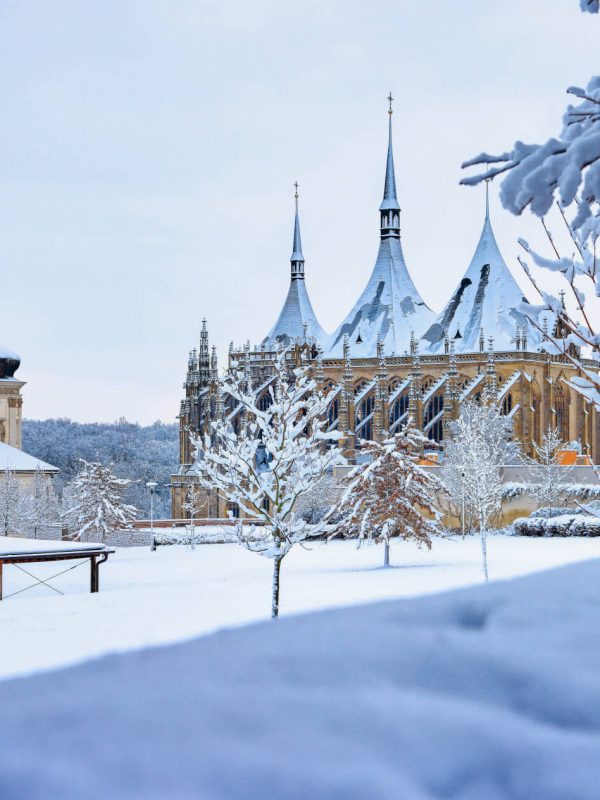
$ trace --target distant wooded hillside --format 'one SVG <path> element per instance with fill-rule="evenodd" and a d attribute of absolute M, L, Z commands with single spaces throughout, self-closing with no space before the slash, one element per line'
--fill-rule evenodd
<path fill-rule="evenodd" d="M 120 477 L 136 480 L 125 491 L 125 499 L 136 506 L 145 518 L 150 512 L 149 494 L 145 485 L 147 481 L 156 481 L 159 485 L 155 499 L 155 518 L 170 517 L 170 495 L 168 486 L 171 473 L 177 470 L 178 462 L 178 425 L 158 422 L 148 426 L 141 426 L 122 419 L 114 423 L 99 423 L 83 424 L 65 418 L 42 420 L 23 420 L 23 450 L 59 468 L 62 473 L 56 478 L 58 491 L 77 473 L 80 465 L 79 459 L 113 464 L 115 473 Z"/>

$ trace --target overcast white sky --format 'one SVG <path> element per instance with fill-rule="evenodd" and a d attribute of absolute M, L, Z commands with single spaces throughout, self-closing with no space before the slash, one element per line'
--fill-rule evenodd
<path fill-rule="evenodd" d="M 104 0 L 100 3 L 59 0 L 2 0 L 0 7 L 0 284 L 1 288 L 0 343 L 21 353 L 26 417 L 69 416 L 77 420 L 172 420 L 177 412 L 189 349 L 195 345 L 203 315 L 223 359 L 229 340 L 259 342 L 271 326 L 287 291 L 291 245 L 294 179 L 300 182 L 302 231 L 309 292 L 322 326 L 333 331 L 361 292 L 376 256 L 386 141 L 386 96 L 391 88 L 395 97 L 395 160 L 406 260 L 425 301 L 439 311 L 469 263 L 483 219 L 483 191 L 458 187 L 461 161 L 482 150 L 501 151 L 517 138 L 539 142 L 558 132 L 568 84 L 583 84 L 597 69 L 600 19 L 579 13 L 575 0 L 434 1 L 275 0 L 212 2 L 197 0 Z M 540 243 L 538 225 L 530 218 L 515 219 L 501 210 L 492 186 L 493 224 L 504 256 L 514 273 L 517 235 Z"/>

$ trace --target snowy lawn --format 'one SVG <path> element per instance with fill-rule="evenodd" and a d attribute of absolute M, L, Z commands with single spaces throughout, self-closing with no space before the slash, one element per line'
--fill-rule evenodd
<path fill-rule="evenodd" d="M 205 545 L 193 551 L 183 546 L 160 547 L 155 553 L 143 548 L 120 548 L 100 569 L 100 594 L 89 595 L 89 566 L 73 569 L 52 583 L 67 594 L 62 597 L 43 586 L 0 602 L 0 675 L 5 677 L 67 664 L 109 652 L 181 640 L 221 628 L 265 619 L 269 616 L 272 562 L 235 545 Z M 393 543 L 391 550 L 393 568 L 381 569 L 383 546 L 364 546 L 358 551 L 352 542 L 313 543 L 308 551 L 297 545 L 282 563 L 281 615 L 390 598 L 430 593 L 481 582 L 480 547 L 478 538 L 436 541 L 430 553 L 409 543 Z M 489 538 L 489 558 L 491 579 L 505 578 L 584 559 L 600 557 L 600 539 L 536 539 L 496 536 Z M 27 585 L 32 580 L 10 566 L 5 568 L 5 595 Z M 40 577 L 60 571 L 61 565 L 29 564 L 25 566 Z"/>
<path fill-rule="evenodd" d="M 190 642 L 98 659 L 73 668 L 0 683 L 0 797 L 14 800 L 41 798 L 80 800 L 422 800 L 598 800 L 600 781 L 600 630 L 600 561 L 596 560 L 514 580 L 475 586 L 451 593 L 321 612 L 222 632 Z M 452 550 L 439 548 L 437 566 L 373 573 L 331 570 L 336 561 L 352 562 L 350 550 L 342 545 L 313 556 L 313 565 L 302 556 L 290 565 L 288 603 L 322 603 L 341 594 L 376 592 L 374 580 L 384 581 L 388 592 L 412 585 L 412 590 L 447 581 L 475 578 L 474 547 L 455 549 L 453 567 L 443 565 Z M 538 542 L 532 550 L 521 541 L 491 540 L 491 554 L 498 571 L 523 568 L 522 559 L 549 560 L 575 556 L 575 542 Z M 213 604 L 259 605 L 259 586 L 241 577 L 232 557 L 232 586 L 212 578 Z M 115 589 L 105 596 L 105 613 L 131 627 L 123 615 L 125 590 Z M 158 587 L 140 592 L 149 602 L 148 615 L 167 618 L 154 601 L 169 596 Z M 219 574 L 228 550 L 214 548 L 215 555 L 199 552 L 196 563 L 214 558 Z M 190 581 L 185 562 L 176 554 L 167 556 L 175 572 Z M 201 590 L 194 596 L 206 612 L 207 595 Z M 189 598 L 178 614 L 185 618 L 193 605 Z M 177 613 L 175 593 L 167 611 Z M 375 553 L 360 558 L 365 566 Z"/>

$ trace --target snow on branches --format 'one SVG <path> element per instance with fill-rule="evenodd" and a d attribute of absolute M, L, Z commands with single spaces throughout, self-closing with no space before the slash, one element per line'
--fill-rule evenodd
<path fill-rule="evenodd" d="M 537 216 L 544 217 L 552 206 L 555 199 L 559 197 L 564 208 L 578 199 L 578 209 L 572 224 L 575 230 L 581 229 L 585 240 L 594 233 L 599 234 L 598 223 L 594 211 L 600 199 L 600 76 L 594 76 L 585 88 L 571 87 L 566 91 L 582 100 L 577 106 L 569 105 L 563 118 L 563 127 L 559 136 L 539 145 L 516 142 L 513 149 L 498 155 L 491 155 L 484 152 L 462 164 L 463 168 L 486 165 L 485 172 L 461 180 L 463 185 L 474 185 L 508 172 L 502 183 L 500 195 L 503 206 L 518 216 L 528 207 Z"/>
<path fill-rule="evenodd" d="M 122 495 L 124 489 L 132 482 L 128 479 L 120 479 L 113 474 L 111 465 L 105 466 L 98 462 L 88 462 L 81 459 L 82 467 L 77 476 L 65 486 L 63 501 L 65 508 L 64 514 L 69 526 L 71 537 L 80 540 L 96 537 L 105 542 L 106 536 L 117 528 L 126 527 L 138 516 L 138 511 L 134 506 L 124 503 Z"/>
<path fill-rule="evenodd" d="M 6 536 L 19 530 L 20 524 L 20 516 L 19 512 L 20 498 L 20 486 L 12 471 L 8 467 L 0 475 L 0 519 L 1 533 Z"/>
<path fill-rule="evenodd" d="M 566 486 L 572 473 L 572 467 L 560 464 L 560 452 L 564 444 L 558 429 L 548 428 L 542 435 L 540 444 L 534 443 L 535 458 L 525 457 L 524 461 L 528 465 L 531 484 L 528 488 L 530 496 L 534 498 L 540 507 L 547 507 L 558 506 L 563 499 Z"/>
<path fill-rule="evenodd" d="M 274 362 L 272 376 L 267 387 L 253 387 L 245 371 L 234 369 L 221 380 L 221 391 L 235 400 L 236 406 L 230 417 L 213 421 L 209 437 L 195 439 L 196 455 L 195 467 L 201 486 L 210 491 L 216 491 L 251 522 L 236 519 L 235 529 L 238 540 L 248 550 L 273 559 L 272 617 L 278 617 L 280 568 L 282 560 L 295 544 L 325 531 L 325 520 L 305 521 L 297 510 L 298 502 L 316 488 L 333 466 L 344 462 L 341 452 L 335 444 L 340 434 L 325 431 L 329 397 L 319 392 L 306 367 L 294 368 L 289 364 L 287 351 L 281 351 Z"/>
<path fill-rule="evenodd" d="M 335 533 L 357 537 L 359 545 L 365 539 L 384 543 L 384 566 L 389 565 L 389 548 L 391 539 L 397 537 L 431 548 L 431 537 L 441 532 L 438 523 L 439 514 L 434 505 L 434 499 L 442 489 L 442 485 L 432 474 L 421 467 L 418 462 L 424 446 L 432 444 L 424 435 L 410 424 L 404 430 L 381 443 L 370 441 L 363 443 L 363 450 L 372 460 L 354 468 L 349 476 L 350 483 L 332 513 L 336 518 Z"/>
<path fill-rule="evenodd" d="M 474 185 L 504 173 L 500 196 L 503 206 L 517 216 L 528 208 L 541 219 L 551 248 L 550 259 L 534 252 L 526 241 L 520 239 L 520 244 L 529 258 L 539 267 L 563 274 L 569 286 L 575 309 L 573 315 L 567 312 L 564 302 L 544 291 L 533 276 L 526 258 L 519 258 L 521 265 L 541 300 L 541 305 L 535 306 L 524 304 L 519 309 L 544 336 L 544 347 L 551 352 L 565 355 L 584 375 L 585 384 L 581 393 L 600 408 L 600 379 L 597 370 L 585 367 L 581 362 L 579 348 L 583 348 L 600 363 L 600 329 L 591 322 L 597 312 L 586 296 L 600 297 L 600 106 L 600 76 L 593 76 L 585 88 L 572 86 L 566 91 L 579 100 L 578 104 L 566 106 L 561 133 L 542 144 L 526 144 L 518 140 L 512 149 L 498 155 L 492 155 L 484 152 L 462 164 L 463 168 L 485 165 L 485 171 L 462 179 L 461 184 Z M 555 203 L 566 226 L 574 248 L 573 253 L 561 255 L 544 218 Z M 560 337 L 547 330 L 539 320 L 545 310 L 562 330 Z M 599 0 L 580 0 L 581 10 L 598 14 Z M 564 209 L 574 207 L 574 214 L 568 219 Z"/>
<path fill-rule="evenodd" d="M 21 494 L 19 506 L 19 514 L 24 529 L 32 531 L 35 539 L 41 533 L 60 524 L 60 509 L 58 499 L 54 490 L 53 480 L 46 477 L 39 467 L 34 474 L 32 484 Z"/>
<path fill-rule="evenodd" d="M 486 533 L 489 522 L 493 515 L 500 511 L 502 498 L 502 466 L 515 460 L 516 446 L 511 441 L 513 423 L 492 405 L 482 405 L 469 401 L 463 405 L 458 420 L 450 423 L 450 438 L 446 445 L 442 479 L 448 490 L 454 493 L 459 486 L 465 508 L 478 525 L 481 539 L 483 571 L 486 582 L 488 578 Z"/>

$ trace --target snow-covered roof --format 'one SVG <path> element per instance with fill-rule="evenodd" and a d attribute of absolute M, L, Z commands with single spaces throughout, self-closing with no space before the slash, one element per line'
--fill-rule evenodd
<path fill-rule="evenodd" d="M 377 340 L 381 337 L 386 355 L 401 355 L 409 350 L 411 332 L 421 333 L 431 321 L 433 313 L 420 296 L 409 275 L 399 239 L 391 237 L 381 240 L 375 265 L 365 288 L 355 305 L 330 338 L 328 352 L 329 357 L 341 357 L 344 336 L 348 334 L 352 357 L 373 357 L 376 353 Z"/>
<path fill-rule="evenodd" d="M 0 472 L 9 469 L 15 472 L 35 472 L 37 468 L 44 472 L 59 472 L 58 468 L 5 443 L 0 442 Z"/>
<path fill-rule="evenodd" d="M 328 356 L 339 358 L 342 354 L 344 337 L 348 335 L 352 357 L 371 357 L 376 354 L 377 340 L 382 339 L 385 355 L 401 355 L 408 351 L 412 331 L 420 335 L 433 320 L 433 314 L 418 292 L 409 274 L 404 258 L 400 241 L 400 207 L 397 199 L 393 156 L 391 118 L 390 114 L 387 157 L 383 200 L 380 207 L 381 218 L 380 243 L 376 261 L 366 286 L 355 305 L 338 328 L 331 336 L 328 343 Z"/>
<path fill-rule="evenodd" d="M 327 339 L 327 335 L 320 325 L 313 310 L 308 294 L 305 282 L 304 269 L 304 261 L 301 242 L 299 217 L 296 197 L 296 209 L 294 225 L 293 251 L 290 259 L 291 265 L 291 278 L 287 296 L 282 309 L 273 327 L 261 344 L 264 349 L 275 349 L 282 345 L 287 346 L 293 339 L 306 337 L 314 338 L 320 346 Z"/>
<path fill-rule="evenodd" d="M 486 213 L 483 228 L 475 253 L 465 274 L 443 310 L 424 334 L 421 341 L 422 349 L 434 353 L 439 352 L 444 346 L 444 340 L 447 335 L 454 343 L 456 352 L 477 352 L 482 329 L 486 344 L 488 336 L 493 336 L 495 350 L 514 350 L 517 327 L 527 329 L 527 349 L 538 348 L 540 340 L 539 333 L 528 322 L 524 314 L 518 310 L 520 304 L 527 301 L 500 253 L 490 221 L 488 205 L 486 200 Z"/>
<path fill-rule="evenodd" d="M 20 360 L 20 356 L 16 353 L 0 345 L 0 359 L 7 358 L 15 359 L 16 360 Z"/>

